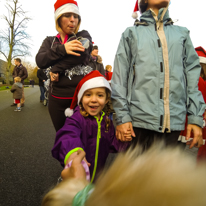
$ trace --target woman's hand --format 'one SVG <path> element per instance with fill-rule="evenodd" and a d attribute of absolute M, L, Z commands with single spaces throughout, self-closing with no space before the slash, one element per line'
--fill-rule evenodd
<path fill-rule="evenodd" d="M 196 147 L 198 148 L 202 146 L 203 145 L 202 132 L 202 128 L 196 125 L 190 124 L 187 127 L 186 141 L 187 139 L 188 141 L 190 137 L 192 132 L 193 132 L 194 136 L 193 140 L 187 142 L 186 144 L 191 146 L 189 148 L 191 149 L 192 147 Z"/>
<path fill-rule="evenodd" d="M 132 136 L 135 137 L 135 132 L 134 134 L 132 123 L 130 122 L 128 122 L 117 126 L 116 129 L 116 138 L 121 141 L 123 142 L 127 141 L 131 141 L 132 140 Z"/>
<path fill-rule="evenodd" d="M 84 52 L 85 50 L 85 48 L 83 47 L 81 42 L 77 40 L 73 40 L 64 44 L 65 48 L 65 49 L 67 53 L 68 54 L 76 56 L 82 56 L 78 53 L 73 52 L 75 51 L 77 51 Z"/>
<path fill-rule="evenodd" d="M 54 73 L 50 72 L 50 75 L 51 81 L 58 82 L 59 80 L 59 74 L 58 73 Z"/>

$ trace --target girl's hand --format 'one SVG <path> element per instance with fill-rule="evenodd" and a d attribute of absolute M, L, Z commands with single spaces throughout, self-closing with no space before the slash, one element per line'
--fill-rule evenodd
<path fill-rule="evenodd" d="M 50 75 L 51 81 L 58 82 L 59 80 L 59 74 L 58 73 L 54 73 L 50 72 Z"/>
<path fill-rule="evenodd" d="M 84 161 L 86 160 L 85 157 L 86 153 L 84 151 L 80 150 L 78 150 L 74 156 L 75 156 L 72 162 L 71 167 L 67 168 L 62 171 L 61 176 L 63 180 L 66 179 L 73 178 L 82 179 L 86 179 L 86 175 L 85 170 L 81 163 L 83 159 Z M 91 163 L 89 163 L 86 161 L 89 165 Z"/>
<path fill-rule="evenodd" d="M 71 41 L 70 41 L 64 44 L 65 48 L 65 49 L 67 53 L 68 54 L 76 56 L 82 56 L 78 53 L 73 52 L 75 51 L 77 51 L 84 52 L 85 50 L 85 48 L 83 47 L 81 42 L 77 40 L 73 40 Z"/>
<path fill-rule="evenodd" d="M 116 128 L 116 138 L 121 141 L 123 142 L 127 141 L 131 141 L 132 140 L 132 136 L 135 137 L 135 132 L 134 134 L 132 123 L 130 122 L 128 122 L 121 125 L 118 125 Z"/>

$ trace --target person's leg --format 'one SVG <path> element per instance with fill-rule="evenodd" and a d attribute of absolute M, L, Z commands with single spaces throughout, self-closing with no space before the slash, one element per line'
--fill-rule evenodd
<path fill-rule="evenodd" d="M 174 131 L 170 133 L 160 133 L 155 131 L 139 128 L 135 128 L 135 127 L 133 128 L 135 133 L 136 137 L 132 139 L 131 146 L 133 148 L 137 145 L 135 144 L 140 144 L 143 148 L 143 150 L 145 150 L 149 149 L 152 144 L 156 141 L 164 141 L 166 146 L 170 146 L 174 145 L 175 146 L 177 145 L 180 132 L 181 131 Z"/>
<path fill-rule="evenodd" d="M 15 110 L 13 111 L 21 111 L 21 106 L 20 99 L 15 99 L 16 104 L 17 106 Z"/>
<path fill-rule="evenodd" d="M 44 87 L 43 86 L 39 86 L 40 88 L 40 94 L 41 92 L 40 97 L 40 102 L 43 102 L 44 98 Z"/>
<path fill-rule="evenodd" d="M 43 85 L 43 101 L 45 99 L 46 89 Z"/>
<path fill-rule="evenodd" d="M 24 90 L 24 86 L 23 84 L 22 91 L 22 96 L 21 103 L 23 107 L 25 102 Z"/>
<path fill-rule="evenodd" d="M 163 137 L 165 141 L 166 146 L 177 146 L 178 144 L 178 139 L 181 131 L 173 131 L 170 133 L 163 133 Z"/>
<path fill-rule="evenodd" d="M 72 101 L 73 100 L 58 99 L 51 96 L 53 95 L 49 94 L 49 98 L 48 107 L 50 115 L 51 118 L 56 131 L 57 131 L 62 128 L 65 122 L 66 118 L 65 113 L 64 113 L 66 108 L 69 108 Z"/>
<path fill-rule="evenodd" d="M 153 142 L 154 140 L 154 135 L 151 135 L 151 131 L 146 129 L 139 128 L 133 127 L 135 135 L 137 136 L 132 139 L 130 147 L 135 148 L 136 145 L 138 144 L 142 146 L 143 150 L 145 150 L 149 149 L 149 148 Z"/>

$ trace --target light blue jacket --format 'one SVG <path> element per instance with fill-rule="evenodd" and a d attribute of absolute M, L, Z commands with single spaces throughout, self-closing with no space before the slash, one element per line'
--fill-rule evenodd
<path fill-rule="evenodd" d="M 111 83 L 112 89 L 112 100 L 114 109 L 116 113 L 116 123 L 119 125 L 128 122 L 132 122 L 133 126 L 161 132 L 168 131 L 166 132 L 184 130 L 186 114 L 188 114 L 188 123 L 198 125 L 202 128 L 203 122 L 203 115 L 205 108 L 205 104 L 201 93 L 198 89 L 198 82 L 201 69 L 198 56 L 194 48 L 190 38 L 188 29 L 178 26 L 174 26 L 171 22 L 167 8 L 160 9 L 158 18 L 152 10 L 144 12 L 138 26 L 128 27 L 122 35 L 115 58 L 113 74 Z"/>

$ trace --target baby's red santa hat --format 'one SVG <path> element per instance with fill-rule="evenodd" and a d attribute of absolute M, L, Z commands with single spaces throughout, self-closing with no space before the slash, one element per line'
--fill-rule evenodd
<path fill-rule="evenodd" d="M 135 6 L 132 16 L 135 20 L 136 19 L 138 18 L 138 13 L 136 12 L 140 11 L 140 4 L 141 0 L 137 0 Z"/>
<path fill-rule="evenodd" d="M 200 47 L 195 48 L 196 51 L 199 57 L 200 63 L 202 63 L 206 64 L 206 52 L 203 48 L 203 47 L 200 46 Z"/>
<path fill-rule="evenodd" d="M 72 13 L 76 14 L 80 16 L 80 14 L 77 2 L 74 0 L 57 0 L 55 4 L 54 5 L 55 11 L 54 15 L 56 26 L 57 31 L 60 31 L 61 29 L 58 24 L 57 21 L 60 16 L 65 13 Z"/>
<path fill-rule="evenodd" d="M 82 98 L 84 93 L 86 90 L 100 87 L 104 87 L 109 89 L 111 92 L 111 88 L 108 81 L 106 79 L 98 70 L 95 70 L 84 76 L 83 78 L 79 83 L 76 88 L 73 98 L 70 108 L 67 108 L 65 111 L 65 116 L 67 116 L 69 117 L 73 115 L 73 109 L 74 109 L 77 104 L 78 106 Z"/>

